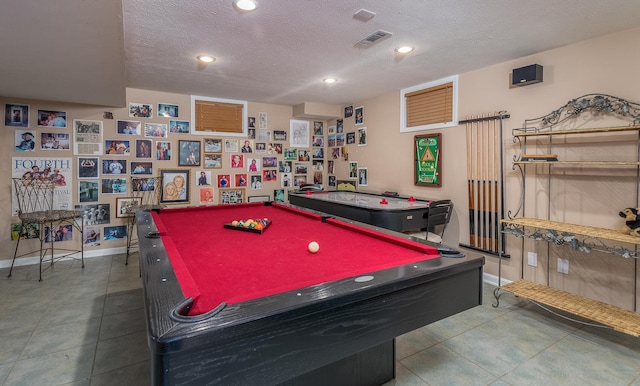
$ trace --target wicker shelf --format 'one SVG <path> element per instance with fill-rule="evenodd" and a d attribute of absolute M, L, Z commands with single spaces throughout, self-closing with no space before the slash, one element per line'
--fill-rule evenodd
<path fill-rule="evenodd" d="M 531 300 L 593 321 L 612 328 L 617 331 L 638 337 L 640 337 L 640 314 L 601 302 L 575 295 L 543 285 L 524 280 L 520 280 L 502 286 L 501 289 L 512 293 L 516 296 Z"/>
<path fill-rule="evenodd" d="M 552 131 L 549 129 L 543 130 L 532 128 L 527 128 L 513 129 L 513 136 L 516 137 L 544 136 L 565 135 L 582 134 L 623 132 L 632 131 L 640 131 L 640 126 L 635 125 L 633 126 L 625 126 L 601 128 L 578 129 L 570 130 L 562 130 Z"/>
<path fill-rule="evenodd" d="M 522 217 L 524 218 L 501 220 L 503 224 L 526 227 L 531 227 L 539 229 L 546 229 L 575 234 L 591 237 L 603 240 L 609 240 L 633 244 L 640 244 L 640 237 L 623 234 L 615 230 L 594 227 L 546 220 Z"/>
<path fill-rule="evenodd" d="M 514 164 L 539 164 L 562 165 L 569 165 L 592 166 L 640 166 L 640 162 L 634 161 L 515 161 Z"/>

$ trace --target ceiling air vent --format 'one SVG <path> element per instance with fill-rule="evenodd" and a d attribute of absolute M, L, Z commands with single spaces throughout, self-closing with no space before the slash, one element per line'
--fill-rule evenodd
<path fill-rule="evenodd" d="M 367 47 L 368 47 L 378 42 L 383 39 L 390 37 L 392 33 L 387 31 L 381 30 L 379 30 L 361 40 L 356 43 L 356 46 Z"/>

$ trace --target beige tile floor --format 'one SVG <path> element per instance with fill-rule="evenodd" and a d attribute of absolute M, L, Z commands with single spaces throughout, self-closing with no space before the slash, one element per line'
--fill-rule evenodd
<path fill-rule="evenodd" d="M 148 352 L 145 331 L 142 293 L 136 254 L 128 266 L 124 266 L 124 254 L 87 259 L 83 270 L 76 261 L 59 261 L 53 270 L 45 271 L 43 283 L 37 281 L 37 266 L 17 267 L 12 278 L 7 278 L 8 269 L 0 269 L 0 384 L 8 386 L 70 385 L 74 386 L 127 385 L 146 385 L 150 384 Z M 640 385 L 640 339 L 606 330 L 587 326 L 556 317 L 532 304 L 504 295 L 499 308 L 491 307 L 493 286 L 485 285 L 483 305 L 401 336 L 397 340 L 397 378 L 384 386 L 491 385 Z"/>

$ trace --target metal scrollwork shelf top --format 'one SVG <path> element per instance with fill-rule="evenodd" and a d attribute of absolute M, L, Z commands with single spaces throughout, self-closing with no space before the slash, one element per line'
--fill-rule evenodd
<path fill-rule="evenodd" d="M 530 122 L 540 122 L 542 127 L 547 127 L 556 125 L 570 118 L 574 118 L 584 112 L 590 111 L 597 112 L 606 112 L 615 114 L 632 119 L 631 125 L 636 125 L 640 123 L 640 104 L 606 94 L 588 94 L 569 101 L 564 105 L 548 114 L 537 118 L 529 119 L 525 121 L 525 126 L 529 126 Z"/>

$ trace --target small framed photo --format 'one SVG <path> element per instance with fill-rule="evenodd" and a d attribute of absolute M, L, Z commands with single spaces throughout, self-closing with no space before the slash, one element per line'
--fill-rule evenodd
<path fill-rule="evenodd" d="M 357 172 L 358 168 L 358 164 L 356 161 L 353 161 L 349 162 L 349 178 L 352 179 L 357 179 L 358 175 Z"/>
<path fill-rule="evenodd" d="M 86 204 L 82 205 L 74 205 L 75 210 L 83 212 L 84 224 L 90 226 L 97 225 L 106 224 L 110 223 L 111 219 L 111 204 Z"/>
<path fill-rule="evenodd" d="M 225 139 L 224 142 L 225 147 L 224 148 L 225 152 L 237 153 L 239 150 L 239 141 L 236 139 Z"/>
<path fill-rule="evenodd" d="M 258 154 L 266 154 L 267 152 L 267 146 L 265 142 L 256 142 L 255 145 L 255 153 Z"/>
<path fill-rule="evenodd" d="M 355 108 L 355 124 L 358 125 L 363 124 L 364 122 L 364 107 L 362 106 Z"/>
<path fill-rule="evenodd" d="M 204 168 L 211 169 L 221 169 L 222 167 L 222 155 L 220 154 L 204 154 Z"/>
<path fill-rule="evenodd" d="M 244 202 L 245 188 L 232 188 L 230 189 L 219 189 L 219 204 L 238 204 Z"/>
<path fill-rule="evenodd" d="M 130 155 L 130 140 L 105 140 L 105 155 L 123 155 L 127 156 Z"/>
<path fill-rule="evenodd" d="M 169 126 L 170 128 L 170 132 L 173 133 L 189 133 L 190 131 L 190 122 L 186 121 L 170 120 Z"/>
<path fill-rule="evenodd" d="M 353 116 L 353 107 L 352 105 L 350 106 L 346 106 L 344 109 L 344 118 L 348 118 L 352 116 Z"/>
<path fill-rule="evenodd" d="M 230 175 L 228 174 L 219 174 L 221 175 L 217 175 L 217 183 L 219 188 L 226 188 L 231 187 L 231 182 Z"/>
<path fill-rule="evenodd" d="M 140 162 L 132 161 L 130 167 L 131 171 L 131 175 L 149 175 L 153 174 L 153 163 L 151 162 Z"/>
<path fill-rule="evenodd" d="M 129 117 L 136 118 L 152 118 L 153 114 L 153 107 L 151 104 L 139 103 L 129 103 Z"/>
<path fill-rule="evenodd" d="M 361 186 L 367 186 L 368 184 L 368 169 L 365 167 L 362 167 L 358 168 L 358 185 Z"/>
<path fill-rule="evenodd" d="M 297 150 L 296 148 L 285 148 L 283 153 L 284 155 L 284 160 L 296 160 L 298 159 Z"/>
<path fill-rule="evenodd" d="M 119 120 L 117 122 L 117 133 L 125 135 L 141 135 L 141 121 Z"/>
<path fill-rule="evenodd" d="M 34 133 L 32 131 L 22 130 L 15 130 L 15 151 L 36 151 L 36 145 Z"/>
<path fill-rule="evenodd" d="M 78 201 L 83 203 L 88 202 L 98 202 L 99 200 L 100 180 L 79 180 L 79 192 Z M 85 224 L 89 224 L 86 221 Z"/>
<path fill-rule="evenodd" d="M 134 208 L 141 205 L 142 199 L 141 197 L 127 197 L 125 198 L 116 198 L 116 218 L 123 218 L 135 216 L 135 212 Z"/>
<path fill-rule="evenodd" d="M 346 134 L 346 144 L 355 144 L 356 142 L 356 133 L 354 132 L 349 132 L 347 133 Z"/>
<path fill-rule="evenodd" d="M 293 176 L 292 178 L 292 173 L 281 173 L 281 187 L 284 188 L 291 188 L 292 186 Z"/>
<path fill-rule="evenodd" d="M 67 128 L 67 113 L 63 111 L 38 110 L 37 115 L 38 122 L 38 126 L 45 127 Z"/>
<path fill-rule="evenodd" d="M 323 135 L 323 122 L 319 121 L 314 121 L 314 135 Z"/>
<path fill-rule="evenodd" d="M 283 130 L 274 130 L 273 133 L 273 140 L 276 141 L 287 141 L 287 132 Z"/>
<path fill-rule="evenodd" d="M 201 170 L 198 175 L 199 175 L 197 183 L 197 185 L 202 186 L 207 186 L 211 185 L 211 172 L 209 171 Z"/>
<path fill-rule="evenodd" d="M 91 157 L 78 157 L 78 178 L 98 178 L 99 171 L 98 167 L 99 159 Z"/>
<path fill-rule="evenodd" d="M 231 154 L 230 157 L 231 168 L 243 168 L 244 166 L 244 155 L 242 154 Z"/>
<path fill-rule="evenodd" d="M 246 187 L 248 179 L 247 174 L 243 173 L 237 173 L 239 174 L 235 174 L 235 186 L 238 187 Z"/>
<path fill-rule="evenodd" d="M 204 153 L 221 153 L 222 151 L 222 141 L 221 139 L 211 138 L 205 138 L 204 141 Z"/>
<path fill-rule="evenodd" d="M 112 240 L 127 239 L 127 225 L 119 225 L 117 226 L 105 226 L 104 231 L 103 240 Z"/>
<path fill-rule="evenodd" d="M 156 144 L 156 159 L 159 160 L 171 160 L 172 153 L 171 142 L 167 141 L 157 141 Z"/>
<path fill-rule="evenodd" d="M 343 119 L 337 119 L 336 124 L 336 133 L 342 133 L 344 132 L 344 128 Z"/>
<path fill-rule="evenodd" d="M 200 166 L 201 162 L 200 154 L 201 154 L 201 141 L 197 141 L 179 140 L 179 166 Z"/>
<path fill-rule="evenodd" d="M 127 192 L 127 178 L 102 178 L 101 181 L 101 194 L 123 194 Z"/>
<path fill-rule="evenodd" d="M 254 196 L 248 196 L 247 198 L 247 202 L 267 202 L 271 201 L 269 195 L 256 195 Z"/>
<path fill-rule="evenodd" d="M 267 113 L 265 112 L 259 112 L 259 129 L 267 129 Z"/>
<path fill-rule="evenodd" d="M 336 134 L 336 146 L 344 146 L 345 144 L 345 133 L 338 133 L 340 134 Z M 366 128 L 365 129 L 366 131 Z"/>
<path fill-rule="evenodd" d="M 179 107 L 178 105 L 163 103 L 158 103 L 158 107 L 157 114 L 158 117 L 167 117 L 172 118 L 179 117 Z"/>
<path fill-rule="evenodd" d="M 247 171 L 250 172 L 259 172 L 261 168 L 261 163 L 257 161 L 259 161 L 259 159 L 253 158 L 248 158 L 247 161 Z"/>
<path fill-rule="evenodd" d="M 17 104 L 5 103 L 5 126 L 22 127 L 29 128 L 29 105 Z"/>
<path fill-rule="evenodd" d="M 284 203 L 286 199 L 286 190 L 284 189 L 275 189 L 274 192 L 274 201 L 276 202 L 280 202 Z"/>
<path fill-rule="evenodd" d="M 199 203 L 202 204 L 210 204 L 214 202 L 213 195 L 215 190 L 211 187 L 200 187 L 199 190 Z"/>
<path fill-rule="evenodd" d="M 257 134 L 257 140 L 262 141 L 267 141 L 271 140 L 271 132 L 269 131 L 263 130 L 259 130 Z"/>
<path fill-rule="evenodd" d="M 250 180 L 251 178 L 250 185 L 250 189 L 253 190 L 258 190 L 262 189 L 262 175 L 251 175 Z"/>
<path fill-rule="evenodd" d="M 153 138 L 168 138 L 168 133 L 167 124 L 151 123 L 144 123 L 144 137 Z"/>
<path fill-rule="evenodd" d="M 150 140 L 136 140 L 136 146 L 135 157 L 138 158 L 151 158 L 152 141 Z"/>
<path fill-rule="evenodd" d="M 367 128 L 365 127 L 361 127 L 363 128 L 359 128 L 357 133 L 358 135 L 358 141 L 357 145 L 360 146 L 366 146 L 367 144 Z"/>
<path fill-rule="evenodd" d="M 69 133 L 40 133 L 40 150 L 67 150 L 71 149 L 71 142 L 69 139 Z"/>
<path fill-rule="evenodd" d="M 115 175 L 126 174 L 127 172 L 126 164 L 127 164 L 126 160 L 118 160 L 102 159 L 102 173 L 105 174 Z"/>
<path fill-rule="evenodd" d="M 163 186 L 160 195 L 160 204 L 176 204 L 189 203 L 190 199 L 190 169 L 160 169 L 160 175 Z"/>

